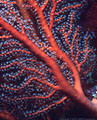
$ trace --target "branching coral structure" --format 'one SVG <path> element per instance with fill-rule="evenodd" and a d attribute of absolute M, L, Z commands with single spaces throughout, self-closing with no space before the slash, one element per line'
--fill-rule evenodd
<path fill-rule="evenodd" d="M 85 31 L 81 25 L 80 27 L 79 20 L 81 14 L 87 6 L 86 0 L 0 0 L 0 64 L 1 62 L 0 69 L 0 117 L 4 118 L 7 120 L 27 120 L 38 119 L 39 116 L 46 114 L 53 109 L 55 109 L 62 104 L 66 109 L 70 105 L 71 101 L 81 106 L 89 112 L 95 117 L 97 117 L 97 103 L 95 102 L 97 98 L 97 86 L 90 90 L 86 87 L 89 79 L 86 79 L 95 67 L 96 63 L 95 64 L 96 58 L 95 49 L 91 46 L 90 42 L 93 38 L 89 31 Z M 90 97 L 86 94 L 89 94 L 95 98 L 92 102 Z"/>

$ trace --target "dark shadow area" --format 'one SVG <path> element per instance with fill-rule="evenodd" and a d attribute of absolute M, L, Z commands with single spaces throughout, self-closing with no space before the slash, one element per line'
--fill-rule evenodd
<path fill-rule="evenodd" d="M 92 42 L 91 40 L 91 44 L 94 45 L 95 48 L 97 48 L 97 0 L 87 0 L 88 4 L 88 6 L 85 11 L 86 12 L 82 13 L 81 18 L 79 22 L 82 27 L 87 31 L 93 32 L 93 36 L 94 38 Z M 96 52 L 97 54 L 97 51 Z"/>

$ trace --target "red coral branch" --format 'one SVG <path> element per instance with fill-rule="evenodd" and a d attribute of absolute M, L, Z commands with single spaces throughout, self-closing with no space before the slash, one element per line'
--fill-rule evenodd
<path fill-rule="evenodd" d="M 81 70 L 81 66 L 86 62 L 88 54 L 92 51 L 92 49 L 88 49 L 88 45 L 87 42 L 89 38 L 88 36 L 85 40 L 86 47 L 84 50 L 80 51 L 78 47 L 79 37 L 78 32 L 80 28 L 78 26 L 76 29 L 73 36 L 72 42 L 70 43 L 68 38 L 72 30 L 75 13 L 73 11 L 70 18 L 70 23 L 68 32 L 65 31 L 66 26 L 65 23 L 62 29 L 59 28 L 59 30 L 64 36 L 66 44 L 69 46 L 72 58 L 74 59 L 75 65 L 73 62 L 70 58 L 69 55 L 62 51 L 59 46 L 58 46 L 53 34 L 52 35 L 52 30 L 54 22 L 54 16 L 55 16 L 64 11 L 72 8 L 74 9 L 82 6 L 79 4 L 65 7 L 60 10 L 60 11 L 55 13 L 55 11 L 57 4 L 61 1 L 59 0 L 58 1 L 52 0 L 52 2 L 53 6 L 50 15 L 50 25 L 48 25 L 45 17 L 43 13 L 43 12 L 47 5 L 49 1 L 45 0 L 42 6 L 39 6 L 37 2 L 34 0 L 28 0 L 30 6 L 34 8 L 38 15 L 39 20 L 46 37 L 51 46 L 52 47 L 44 46 L 40 41 L 39 43 L 42 47 L 41 49 L 33 42 L 29 39 L 21 22 L 20 19 L 15 13 L 9 6 L 8 1 L 4 1 L 2 0 L 2 4 L 3 2 L 9 9 L 11 14 L 15 16 L 18 22 L 21 29 L 21 33 L 13 27 L 15 26 L 12 26 L 5 21 L 1 16 L 0 19 L 0 26 L 1 24 L 0 30 L 4 29 L 10 32 L 10 36 L 4 35 L 3 34 L 0 38 L 5 40 L 12 37 L 16 38 L 22 42 L 23 43 L 12 42 L 6 43 L 1 46 L 4 46 L 16 44 L 20 46 L 23 44 L 31 51 L 21 50 L 13 50 L 5 53 L 1 53 L 0 56 L 7 55 L 9 55 L 15 52 L 22 52 L 30 55 L 33 53 L 41 58 L 50 68 L 52 73 L 53 73 L 55 81 L 57 82 L 57 86 L 47 81 L 44 77 L 43 73 L 36 69 L 27 67 L 28 66 L 23 65 L 23 61 L 19 62 L 13 62 L 9 64 L 6 66 L 0 67 L 1 70 L 6 69 L 16 64 L 21 66 L 23 68 L 17 74 L 13 76 L 8 76 L 12 78 L 17 78 L 18 75 L 22 74 L 24 70 L 32 71 L 41 75 L 41 78 L 39 79 L 35 77 L 31 77 L 20 87 L 19 88 L 7 87 L 2 84 L 0 85 L 2 88 L 14 91 L 17 91 L 24 88 L 29 85 L 32 81 L 38 81 L 38 82 L 48 86 L 54 90 L 45 96 L 35 96 L 19 98 L 13 98 L 9 100 L 14 101 L 36 98 L 39 99 L 45 99 L 49 98 L 54 95 L 57 90 L 63 91 L 67 96 L 64 97 L 60 100 L 49 105 L 41 110 L 38 111 L 33 113 L 28 113 L 28 116 L 39 114 L 51 108 L 52 107 L 61 103 L 69 97 L 75 102 L 79 103 L 81 105 L 86 109 L 92 113 L 97 117 L 97 105 L 86 98 L 83 91 L 80 78 L 79 73 Z M 72 73 L 72 77 L 74 78 L 74 89 L 66 79 L 67 77 L 68 80 L 70 80 L 66 72 L 66 78 L 64 76 L 60 69 L 64 68 L 64 65 L 60 67 L 56 61 L 56 59 L 48 56 L 44 51 L 45 47 L 46 48 L 52 52 L 54 51 L 57 58 L 61 59 L 66 65 Z M 25 20 L 30 19 L 28 11 L 22 9 L 22 6 L 25 1 L 21 0 L 17 0 L 16 2 L 11 2 L 11 4 L 17 4 L 20 9 L 21 14 L 22 14 Z M 79 63 L 78 63 L 77 59 L 81 53 L 85 53 L 84 58 L 84 60 Z M 74 43 L 77 38 L 76 45 L 77 53 L 75 57 L 74 56 L 73 49 Z M 14 118 L 7 113 L 5 116 L 5 120 L 6 119 L 14 120 Z M 0 115 L 3 119 L 5 113 L 0 113 Z M 33 63 L 37 61 L 34 60 L 29 60 Z M 32 35 L 33 38 L 37 41 L 38 39 L 36 38 Z M 64 18 L 62 16 L 61 19 L 56 20 L 58 21 Z M 25 59 L 24 61 L 30 61 L 26 59 Z"/>

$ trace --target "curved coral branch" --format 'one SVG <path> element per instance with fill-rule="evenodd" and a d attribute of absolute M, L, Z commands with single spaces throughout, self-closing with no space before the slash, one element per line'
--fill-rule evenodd
<path fill-rule="evenodd" d="M 19 66 L 19 64 L 22 68 L 18 73 L 12 76 L 7 77 L 10 78 L 16 78 L 23 73 L 24 69 L 30 72 L 34 72 L 42 76 L 41 77 L 41 78 L 31 76 L 31 77 L 26 79 L 26 80 L 21 87 L 10 87 L 5 85 L 5 87 L 2 82 L 1 84 L 1 88 L 5 90 L 13 91 L 17 92 L 15 91 L 21 90 L 22 93 L 22 89 L 26 88 L 26 86 L 30 85 L 31 81 L 35 81 L 40 84 L 45 85 L 52 89 L 53 91 L 43 96 L 40 96 L 36 94 L 36 96 L 32 95 L 31 97 L 26 97 L 20 98 L 22 97 L 12 98 L 13 99 L 7 98 L 13 101 L 29 100 L 34 99 L 44 99 L 52 97 L 57 90 L 62 91 L 63 91 L 64 95 L 58 102 L 56 102 L 52 103 L 38 111 L 30 113 L 26 113 L 28 117 L 29 116 L 35 115 L 45 111 L 51 108 L 57 104 L 61 103 L 69 97 L 73 101 L 77 104 L 81 105 L 86 109 L 92 113 L 94 114 L 92 115 L 97 117 L 97 106 L 96 102 L 88 100 L 84 94 L 82 89 L 80 76 L 79 73 L 81 69 L 82 64 L 86 62 L 88 54 L 93 50 L 91 49 L 88 50 L 88 43 L 87 45 L 88 37 L 87 35 L 85 42 L 86 46 L 84 50 L 80 51 L 78 47 L 79 37 L 78 30 L 79 32 L 79 27 L 77 27 L 74 33 L 73 38 L 71 44 L 68 38 L 71 33 L 73 28 L 73 23 L 75 14 L 73 11 L 70 18 L 69 28 L 66 33 L 65 31 L 66 25 L 64 25 L 60 31 L 64 36 L 66 44 L 69 46 L 71 54 L 72 59 L 70 58 L 70 56 L 59 47 L 52 32 L 54 22 L 54 16 L 56 16 L 66 10 L 72 9 L 79 8 L 83 5 L 80 4 L 72 5 L 62 8 L 60 11 L 56 12 L 55 11 L 57 4 L 60 3 L 60 0 L 54 1 L 56 0 L 52 0 L 52 5 L 53 3 L 52 9 L 50 13 L 50 25 L 47 24 L 47 22 L 46 17 L 45 17 L 43 12 L 47 6 L 49 2 L 49 0 L 45 0 L 43 4 L 42 5 L 38 5 L 38 3 L 34 0 L 28 0 L 29 5 L 34 9 L 37 14 L 40 23 L 43 31 L 44 31 L 46 39 L 49 43 L 51 46 L 49 47 L 43 44 L 39 38 L 38 39 L 38 35 L 34 33 L 37 31 L 31 30 L 34 31 L 31 39 L 30 40 L 27 34 L 26 30 L 23 25 L 20 19 L 17 15 L 11 8 L 9 5 L 8 1 L 9 0 L 5 1 L 2 0 L 1 3 L 5 4 L 8 8 L 10 12 L 10 14 L 14 15 L 17 21 L 19 26 L 20 26 L 21 32 L 20 32 L 12 26 L 6 22 L 5 21 L 1 16 L 0 19 L 0 30 L 4 29 L 8 31 L 10 34 L 6 35 L 2 35 L 0 38 L 4 40 L 9 39 L 12 37 L 17 38 L 22 43 L 13 42 L 5 43 L 2 45 L 6 50 L 6 46 L 14 45 L 15 44 L 21 46 L 22 46 L 23 43 L 30 51 L 23 50 L 21 49 L 17 49 L 6 52 L 1 53 L 0 56 L 4 56 L 4 57 L 13 53 L 16 53 L 21 52 L 30 55 L 34 54 L 33 53 L 46 63 L 47 67 L 49 67 L 50 68 L 54 78 L 55 82 L 57 82 L 57 85 L 51 83 L 46 80 L 43 74 L 39 70 L 25 66 L 23 63 L 25 60 L 25 62 L 29 61 L 33 63 L 34 62 L 36 61 L 30 60 L 32 61 L 26 59 L 23 61 L 19 62 L 15 61 L 10 63 L 5 66 L 0 66 L 0 70 L 4 70 L 10 68 L 15 65 L 15 64 Z M 16 2 L 11 2 L 11 4 L 17 4 L 22 15 L 26 21 L 27 23 L 27 19 L 30 19 L 28 11 L 22 9 L 22 5 L 23 5 L 25 1 L 21 0 L 17 0 Z M 70 79 L 67 74 L 67 72 L 65 73 L 65 77 L 61 70 L 62 70 L 62 67 L 64 68 L 66 67 L 72 72 L 72 73 L 71 77 L 74 78 L 74 88 L 69 84 L 68 79 Z M 46 55 L 45 49 L 53 51 L 56 58 L 50 57 L 47 53 Z M 86 53 L 83 58 L 85 59 L 83 60 L 79 63 L 77 59 L 81 53 Z M 57 61 L 57 59 L 63 60 L 61 61 L 67 64 L 66 65 L 65 67 L 63 66 L 65 65 L 60 67 Z M 73 49 L 75 40 L 76 41 L 76 45 L 75 45 L 77 52 L 77 53 L 74 58 L 74 53 Z M 3 117 L 5 113 L 0 113 L 1 117 Z M 55 22 L 59 21 L 64 18 L 62 17 Z M 43 46 L 40 49 L 39 46 Z M 11 117 L 9 118 L 13 120 L 14 118 L 12 119 Z M 9 116 L 11 115 L 8 112 Z M 72 60 L 73 58 L 74 60 L 73 62 Z M 30 25 L 30 22 L 29 24 L 26 25 Z M 28 72 L 27 77 L 29 74 Z M 33 40 L 32 39 L 34 39 L 34 43 Z M 35 44 L 36 41 L 37 44 Z M 38 86 L 41 87 L 41 86 L 42 85 Z M 49 88 L 45 89 L 48 90 L 48 89 Z"/>
<path fill-rule="evenodd" d="M 2 26 L 3 27 L 7 30 L 10 31 L 13 36 L 17 38 L 21 41 L 28 47 L 30 51 L 35 53 L 37 55 L 41 57 L 43 61 L 45 61 L 48 66 L 50 66 L 50 69 L 51 67 L 53 73 L 56 78 L 56 82 L 57 81 L 60 88 L 64 93 L 78 103 L 82 105 L 90 111 L 96 116 L 97 116 L 97 105 L 96 105 L 86 98 L 83 94 L 78 91 L 77 91 L 70 86 L 69 84 L 64 78 L 56 62 L 47 55 L 42 51 L 31 41 L 27 38 L 27 36 L 20 33 L 10 25 L 7 23 L 0 17 L 0 22 Z M 58 55 L 60 53 L 62 53 L 61 55 L 63 55 L 63 54 L 62 51 L 58 51 Z M 76 72 L 75 74 L 74 72 L 74 76 L 77 76 Z M 65 59 L 67 59 L 63 57 L 65 56 L 61 56 Z M 72 68 L 73 70 L 73 67 Z"/>

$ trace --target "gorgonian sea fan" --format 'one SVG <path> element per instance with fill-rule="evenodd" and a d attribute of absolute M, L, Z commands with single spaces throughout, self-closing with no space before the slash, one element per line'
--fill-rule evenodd
<path fill-rule="evenodd" d="M 86 5 L 85 0 L 27 0 L 0 0 L 0 49 L 1 47 L 0 54 L 0 63 L 1 61 L 0 70 L 0 112 L 7 110 L 9 113 L 14 107 L 15 109 L 12 114 L 18 120 L 30 119 L 35 117 L 43 113 L 47 112 L 53 108 L 63 103 L 65 108 L 70 101 L 70 97 L 69 99 L 66 94 L 63 93 L 59 85 L 58 79 L 60 79 L 61 83 L 61 85 L 67 82 L 73 87 L 81 92 L 83 91 L 81 87 L 80 82 L 81 80 L 82 84 L 87 83 L 87 80 L 84 81 L 84 79 L 87 75 L 93 68 L 95 64 L 95 56 L 94 49 L 90 45 L 90 40 L 92 39 L 92 35 L 88 31 L 84 31 L 84 29 L 80 26 L 79 21 L 81 13 L 85 9 Z M 64 81 L 65 82 L 61 81 L 64 77 Z"/>

